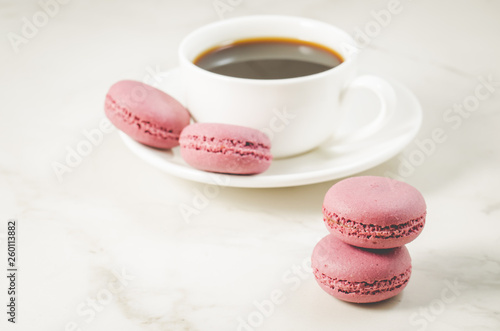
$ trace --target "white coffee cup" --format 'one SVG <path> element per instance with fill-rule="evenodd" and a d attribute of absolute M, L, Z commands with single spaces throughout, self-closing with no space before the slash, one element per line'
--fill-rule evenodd
<path fill-rule="evenodd" d="M 355 88 L 368 88 L 376 94 L 381 101 L 380 112 L 371 122 L 341 138 L 354 140 L 364 138 L 382 129 L 390 117 L 395 107 L 395 94 L 389 83 L 376 76 L 356 76 L 358 50 L 355 40 L 342 30 L 326 23 L 301 17 L 266 15 L 258 15 L 224 20 L 204 26 L 190 33 L 182 42 L 179 49 L 180 67 L 184 82 L 185 104 L 197 122 L 218 122 L 246 126 L 261 130 L 271 138 L 273 154 L 275 158 L 287 157 L 306 152 L 318 146 L 337 132 L 345 117 L 342 111 L 342 99 L 345 94 Z M 256 37 L 281 37 L 298 39 L 321 44 L 339 53 L 345 59 L 340 65 L 320 73 L 292 78 L 270 80 L 239 78 L 217 74 L 201 68 L 193 63 L 196 57 L 208 49 L 227 42 Z M 363 116 L 363 110 L 359 109 L 359 116 Z"/>

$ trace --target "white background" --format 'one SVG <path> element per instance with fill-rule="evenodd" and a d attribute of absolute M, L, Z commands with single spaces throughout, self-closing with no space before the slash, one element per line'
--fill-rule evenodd
<path fill-rule="evenodd" d="M 367 330 L 500 330 L 500 133 L 500 83 L 488 97 L 473 104 L 481 78 L 500 82 L 500 4 L 496 1 L 400 1 L 398 13 L 378 23 L 372 11 L 388 10 L 388 1 L 301 1 L 221 0 L 214 4 L 227 4 L 224 11 L 217 11 L 212 0 L 158 1 L 68 1 L 45 12 L 37 1 L 0 1 L 0 270 L 6 271 L 6 220 L 17 219 L 19 224 L 18 324 L 6 323 L 7 281 L 0 276 L 1 329 L 51 331 L 80 330 Z M 152 73 L 177 67 L 177 47 L 184 36 L 197 27 L 221 19 L 251 14 L 291 14 L 322 20 L 341 27 L 354 36 L 371 27 L 360 61 L 360 71 L 393 78 L 411 89 L 419 99 L 424 111 L 423 127 L 417 137 L 398 157 L 361 174 L 370 175 L 398 174 L 422 192 L 428 204 L 428 221 L 421 236 L 408 245 L 413 261 L 413 275 L 407 288 L 394 299 L 375 305 L 356 305 L 340 302 L 321 291 L 306 266 L 315 243 L 328 232 L 322 223 L 321 206 L 324 194 L 334 182 L 284 189 L 243 189 L 209 186 L 167 176 L 134 156 L 123 144 L 116 130 L 107 134 L 59 181 L 53 169 L 54 162 L 64 163 L 69 151 L 87 139 L 83 133 L 98 129 L 108 86 L 121 79 L 143 80 Z M 201 193 L 210 196 L 187 221 L 178 208 L 195 204 Z M 430 140 L 435 129 L 443 131 L 447 138 L 423 154 L 422 142 Z M 453 113 L 453 106 L 473 102 L 461 115 Z M 33 31 L 24 26 L 34 22 L 40 26 Z"/>

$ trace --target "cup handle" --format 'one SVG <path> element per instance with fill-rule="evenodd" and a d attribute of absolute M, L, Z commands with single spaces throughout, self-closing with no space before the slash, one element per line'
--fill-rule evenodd
<path fill-rule="evenodd" d="M 390 83 L 380 77 L 371 75 L 364 75 L 356 78 L 342 91 L 340 100 L 342 105 L 342 101 L 350 91 L 357 89 L 367 89 L 373 92 L 379 99 L 381 106 L 378 115 L 370 122 L 353 132 L 349 132 L 344 134 L 334 136 L 335 141 L 340 140 L 346 142 L 352 142 L 360 140 L 373 134 L 385 126 L 394 113 L 396 106 L 396 94 Z"/>

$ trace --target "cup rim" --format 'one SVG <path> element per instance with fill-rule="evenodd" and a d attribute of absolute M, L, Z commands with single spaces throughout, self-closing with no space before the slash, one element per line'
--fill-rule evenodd
<path fill-rule="evenodd" d="M 178 54 L 181 66 L 186 66 L 190 69 L 195 71 L 199 74 L 216 79 L 231 82 L 237 82 L 264 85 L 285 84 L 303 82 L 316 79 L 320 79 L 331 74 L 347 70 L 355 60 L 358 54 L 359 48 L 354 38 L 342 29 L 326 22 L 299 16 L 279 15 L 248 15 L 210 23 L 202 26 L 194 30 L 184 37 L 178 49 Z M 349 46 L 352 47 L 348 57 L 340 53 L 345 59 L 339 65 L 321 72 L 309 75 L 290 78 L 266 79 L 257 79 L 228 76 L 211 72 L 196 65 L 188 59 L 185 53 L 185 49 L 191 40 L 197 35 L 208 29 L 212 29 L 227 25 L 235 24 L 235 22 L 252 21 L 258 20 L 294 20 L 298 22 L 305 22 L 309 24 L 322 25 L 330 29 L 334 29 L 346 39 L 349 40 Z"/>

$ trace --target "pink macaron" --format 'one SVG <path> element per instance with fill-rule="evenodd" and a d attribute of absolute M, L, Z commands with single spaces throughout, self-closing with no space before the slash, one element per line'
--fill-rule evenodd
<path fill-rule="evenodd" d="M 377 302 L 388 299 L 398 294 L 406 287 L 411 275 L 411 259 L 406 246 L 391 249 L 375 250 L 356 247 L 345 243 L 330 234 L 318 242 L 313 251 L 311 264 L 315 278 L 322 289 L 332 296 L 345 301 L 357 303 L 368 303 Z"/>
<path fill-rule="evenodd" d="M 410 185 L 390 178 L 371 176 L 363 176 L 349 178 L 341 181 L 332 186 L 326 194 L 323 203 L 324 222 L 330 233 L 346 243 L 359 247 L 379 249 L 391 248 L 404 245 L 415 239 L 421 232 L 424 226 L 426 217 L 426 204 L 422 195 L 417 189 Z"/>
<path fill-rule="evenodd" d="M 179 145 L 179 136 L 183 128 L 189 124 L 190 120 L 190 113 L 177 100 L 165 93 L 151 86 L 140 82 L 128 80 L 124 80 L 116 83 L 110 88 L 106 96 L 105 103 L 105 114 L 115 126 L 135 140 L 149 146 L 161 149 L 168 149 Z"/>
<path fill-rule="evenodd" d="M 258 130 L 246 127 L 234 125 L 215 123 L 196 123 L 188 126 L 183 130 L 179 139 L 181 155 L 186 162 L 193 167 L 202 170 L 212 172 L 234 174 L 257 174 L 263 172 L 269 168 L 272 160 L 270 139 L 265 134 Z"/>

